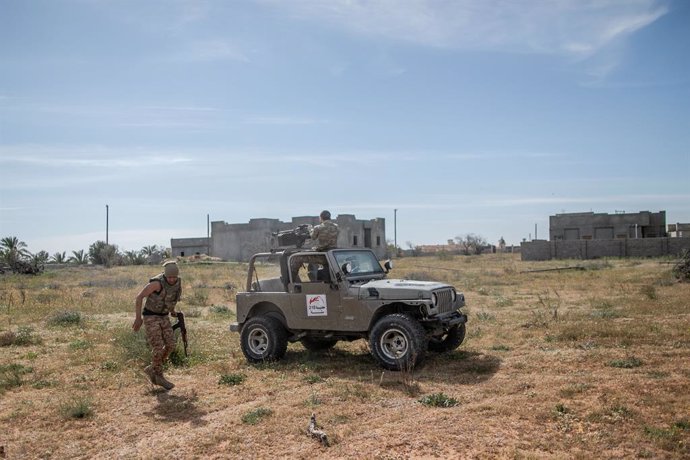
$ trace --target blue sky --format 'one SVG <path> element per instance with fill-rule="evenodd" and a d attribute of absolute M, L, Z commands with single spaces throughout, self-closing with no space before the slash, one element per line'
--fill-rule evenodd
<path fill-rule="evenodd" d="M 169 238 L 206 236 L 206 216 L 235 224 L 256 217 L 282 218 L 316 214 L 323 209 L 364 218 L 386 217 L 388 238 L 393 239 L 393 210 L 398 208 L 398 245 L 442 243 L 458 235 L 477 233 L 494 243 L 502 236 L 511 244 L 533 236 L 536 223 L 539 238 L 548 238 L 548 215 L 564 212 L 667 211 L 667 223 L 690 221 L 690 2 L 679 0 L 369 0 L 0 0 L 0 236 L 18 236 L 32 252 L 80 250 L 105 237 L 105 205 L 109 206 L 109 241 L 124 250 L 155 244 L 169 246 Z"/>

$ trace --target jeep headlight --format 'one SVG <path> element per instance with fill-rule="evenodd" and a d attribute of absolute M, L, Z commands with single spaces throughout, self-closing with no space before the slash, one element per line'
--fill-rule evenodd
<path fill-rule="evenodd" d="M 453 287 L 451 290 L 451 300 L 453 303 L 455 302 L 457 298 L 457 294 L 455 289 Z"/>
<path fill-rule="evenodd" d="M 436 293 L 432 293 L 431 296 L 431 303 L 432 307 L 436 307 L 438 303 L 438 298 Z"/>

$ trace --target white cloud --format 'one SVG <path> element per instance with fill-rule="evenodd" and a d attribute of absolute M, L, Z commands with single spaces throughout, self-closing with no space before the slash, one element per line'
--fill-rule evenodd
<path fill-rule="evenodd" d="M 33 166 L 56 167 L 126 168 L 140 168 L 193 162 L 192 158 L 173 152 L 167 152 L 163 150 L 129 149 L 116 149 L 98 146 L 68 146 L 60 147 L 40 145 L 0 145 L 0 164 L 29 165 Z"/>
<path fill-rule="evenodd" d="M 356 34 L 381 37 L 435 47 L 474 50 L 490 50 L 506 52 L 558 54 L 573 57 L 584 57 L 594 54 L 616 40 L 648 26 L 669 11 L 662 0 L 617 1 L 613 0 L 571 0 L 549 1 L 519 0 L 460 0 L 448 1 L 426 0 L 294 0 L 286 2 L 281 0 L 257 0 L 288 11 L 297 18 L 330 23 Z"/>
<path fill-rule="evenodd" d="M 266 125 L 284 125 L 288 126 L 295 125 L 315 125 L 328 123 L 327 121 L 315 119 L 294 117 L 260 116 L 249 116 L 243 121 L 247 124 Z"/>
<path fill-rule="evenodd" d="M 234 43 L 226 40 L 218 39 L 206 40 L 195 41 L 187 44 L 184 50 L 177 55 L 173 57 L 173 60 L 187 61 L 191 62 L 198 61 L 208 61 L 229 60 L 241 62 L 249 62 L 250 60 L 246 53 L 241 47 Z"/>

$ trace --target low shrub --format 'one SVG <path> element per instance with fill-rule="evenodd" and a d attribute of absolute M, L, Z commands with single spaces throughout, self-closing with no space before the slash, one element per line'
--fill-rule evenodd
<path fill-rule="evenodd" d="M 621 368 L 634 368 L 639 367 L 643 364 L 641 360 L 633 356 L 634 357 L 630 357 L 623 359 L 618 359 L 610 361 L 609 364 L 610 367 Z"/>
<path fill-rule="evenodd" d="M 94 415 L 93 405 L 91 399 L 85 396 L 75 396 L 60 403 L 60 414 L 66 419 L 81 419 L 88 418 Z"/>
<path fill-rule="evenodd" d="M 448 396 L 441 392 L 422 397 L 419 401 L 422 404 L 429 407 L 441 407 L 446 408 L 455 406 L 459 404 L 458 400 L 454 398 Z"/>
<path fill-rule="evenodd" d="M 246 413 L 242 416 L 241 421 L 245 424 L 251 425 L 255 425 L 263 419 L 272 415 L 273 411 L 267 408 L 260 407 L 256 409 Z"/>
<path fill-rule="evenodd" d="M 218 384 L 221 385 L 234 386 L 242 384 L 246 379 L 246 374 L 232 373 L 234 374 L 224 374 L 220 376 Z"/>
<path fill-rule="evenodd" d="M 49 326 L 63 326 L 67 327 L 72 326 L 77 326 L 82 324 L 83 320 L 81 313 L 77 311 L 63 310 L 55 313 L 49 317 L 47 322 Z"/>

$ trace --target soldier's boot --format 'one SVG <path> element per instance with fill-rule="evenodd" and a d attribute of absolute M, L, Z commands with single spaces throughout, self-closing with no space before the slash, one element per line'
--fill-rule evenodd
<path fill-rule="evenodd" d="M 151 365 L 149 365 L 144 368 L 144 371 L 149 378 L 151 382 L 151 383 L 156 384 L 155 374 Z"/>
<path fill-rule="evenodd" d="M 166 390 L 171 390 L 175 385 L 171 382 L 166 379 L 165 378 L 161 372 L 160 374 L 156 374 L 154 375 L 155 381 L 154 383 L 158 385 L 163 387 Z"/>

